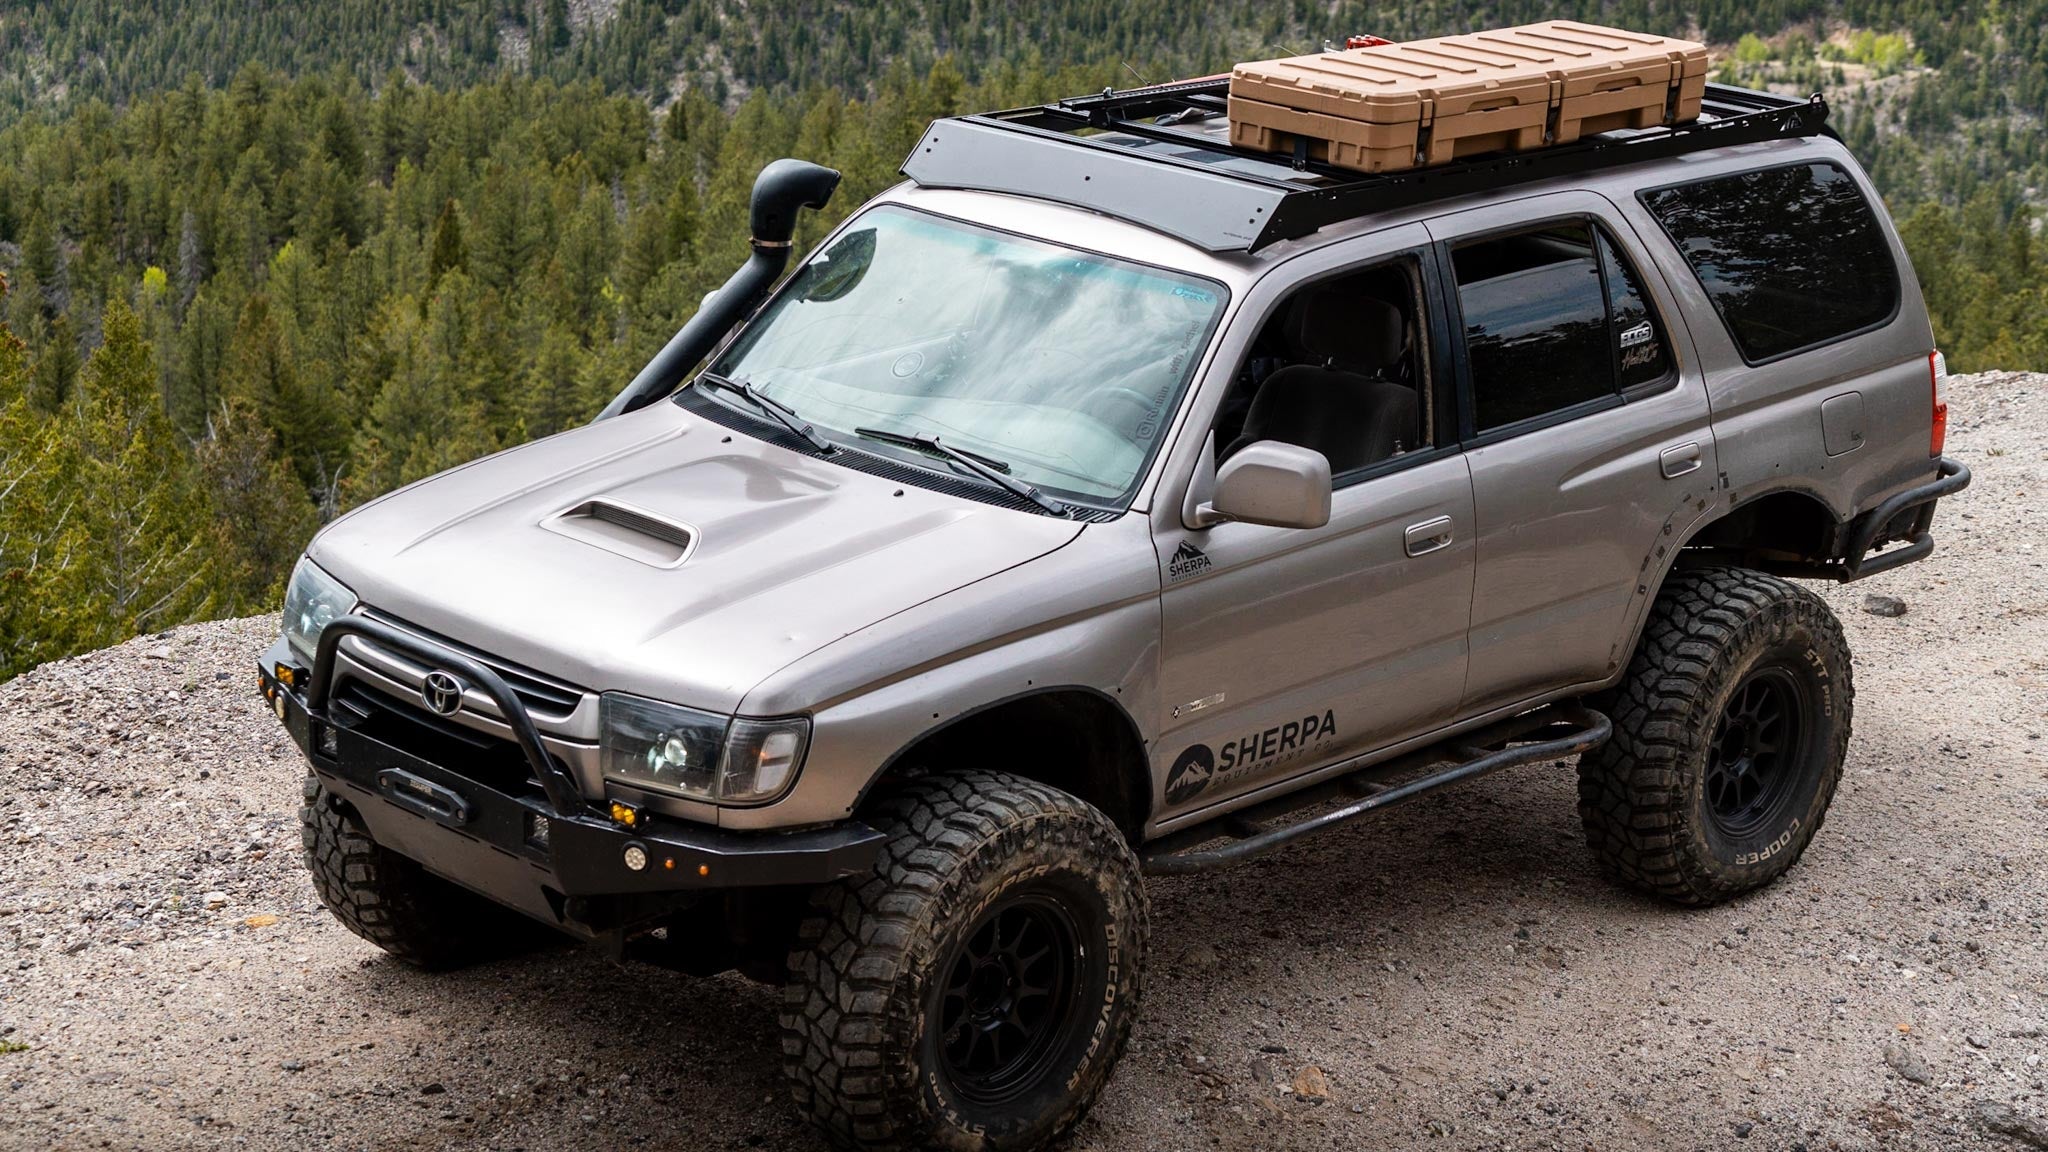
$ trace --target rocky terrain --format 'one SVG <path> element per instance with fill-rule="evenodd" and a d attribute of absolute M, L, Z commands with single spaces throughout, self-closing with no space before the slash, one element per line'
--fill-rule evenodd
<path fill-rule="evenodd" d="M 2048 377 L 1990 373 L 1953 383 L 1950 450 L 1975 468 L 1975 486 L 1942 510 L 1934 559 L 1826 593 L 1844 620 L 1856 655 L 1856 737 L 1832 816 L 1802 863 L 1772 889 L 1705 913 L 1669 909 L 1602 884 L 1581 845 L 1568 764 L 1514 770 L 1225 874 L 1154 882 L 1154 961 L 1146 1011 L 1127 1060 L 1072 1144 L 1077 1149 L 2048 1149 L 2048 514 Z M 319 905 L 298 863 L 296 752 L 255 696 L 251 662 L 276 627 L 269 618 L 198 625 L 38 669 L 0 687 L 0 1149 L 820 1148 L 784 1101 L 775 1048 L 775 993 L 732 976 L 700 981 L 565 950 L 439 977 L 407 970 L 346 933 Z"/>

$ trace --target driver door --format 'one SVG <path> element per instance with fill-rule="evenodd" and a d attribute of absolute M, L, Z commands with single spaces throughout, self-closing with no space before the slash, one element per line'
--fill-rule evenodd
<path fill-rule="evenodd" d="M 1420 249 L 1340 263 L 1319 281 L 1401 264 L 1414 276 L 1413 380 L 1434 399 L 1423 406 L 1423 443 L 1334 479 L 1330 521 L 1322 528 L 1280 528 L 1233 522 L 1190 530 L 1177 507 L 1155 524 L 1154 539 L 1162 580 L 1161 735 L 1154 745 L 1155 779 L 1163 781 L 1155 810 L 1167 823 L 1427 731 L 1449 721 L 1463 693 L 1474 568 L 1473 488 L 1465 457 L 1436 422 L 1454 409 L 1432 263 Z M 1244 314 L 1267 326 L 1284 316 L 1292 295 L 1257 313 L 1249 300 Z"/>

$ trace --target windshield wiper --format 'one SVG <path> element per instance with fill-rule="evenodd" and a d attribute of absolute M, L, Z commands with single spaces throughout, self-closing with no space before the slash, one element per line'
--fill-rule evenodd
<path fill-rule="evenodd" d="M 915 449 L 946 458 L 989 482 L 1033 503 L 1057 516 L 1071 517 L 1071 508 L 1045 495 L 1035 487 L 1008 474 L 1010 469 L 1008 463 L 944 444 L 937 435 L 907 433 L 861 427 L 853 430 L 856 436 Z"/>
<path fill-rule="evenodd" d="M 751 382 L 737 381 L 707 371 L 699 374 L 697 382 L 738 394 L 766 413 L 790 431 L 806 440 L 822 453 L 831 453 L 836 447 L 819 433 L 792 408 L 760 392 Z"/>

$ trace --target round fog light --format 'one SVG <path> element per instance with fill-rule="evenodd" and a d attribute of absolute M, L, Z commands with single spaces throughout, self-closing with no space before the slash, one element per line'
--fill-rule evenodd
<path fill-rule="evenodd" d="M 648 855 L 644 848 L 637 844 L 626 846 L 623 853 L 623 860 L 625 865 L 629 870 L 637 872 L 645 869 L 648 863 Z"/>

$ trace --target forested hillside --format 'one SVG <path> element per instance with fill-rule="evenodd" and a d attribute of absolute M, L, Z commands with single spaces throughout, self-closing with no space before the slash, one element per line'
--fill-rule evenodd
<path fill-rule="evenodd" d="M 365 498 L 473 456 L 586 420 L 744 256 L 747 187 L 767 159 L 799 154 L 848 173 L 831 215 L 806 222 L 805 240 L 893 179 L 896 166 L 931 117 L 1220 68 L 1236 58 L 1294 52 L 1355 29 L 1405 36 L 1532 19 L 1558 8 L 1425 2 L 1392 14 L 1308 4 L 1117 5 L 1067 0 L 1031 12 L 976 2 L 738 5 L 712 0 L 228 3 L 215 0 L 44 0 L 0 13 L 0 599 L 0 679 L 45 659 L 196 617 L 270 608 L 290 562 L 317 524 Z M 2048 252 L 2033 208 L 2044 184 L 2045 0 L 1940 11 L 1929 3 L 1710 3 L 1680 14 L 1659 4 L 1563 5 L 1588 17 L 1714 39 L 1726 78 L 1836 95 L 1845 135 L 1873 167 L 1907 235 L 1955 368 L 2048 365 Z"/>

